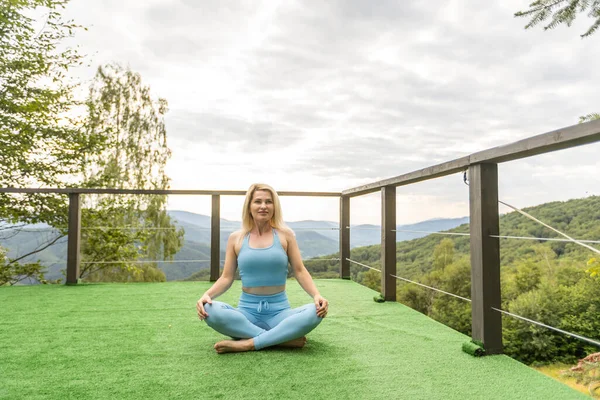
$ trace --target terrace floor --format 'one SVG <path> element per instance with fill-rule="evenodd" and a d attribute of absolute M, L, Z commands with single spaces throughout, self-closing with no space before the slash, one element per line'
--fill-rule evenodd
<path fill-rule="evenodd" d="M 197 319 L 194 303 L 209 286 L 209 282 L 189 282 L 30 286 L 0 287 L 0 399 L 11 399 L 294 399 L 584 399 L 588 397 L 506 356 L 472 357 L 460 349 L 469 338 L 401 304 L 373 302 L 374 291 L 350 281 L 336 280 L 317 280 L 317 286 L 331 302 L 329 316 L 309 337 L 304 349 L 269 349 L 258 352 L 217 355 L 211 346 L 222 337 Z M 308 303 L 310 299 L 294 281 L 288 283 L 288 293 L 293 306 Z M 241 284 L 237 280 L 231 289 L 219 299 L 236 306 Z"/>

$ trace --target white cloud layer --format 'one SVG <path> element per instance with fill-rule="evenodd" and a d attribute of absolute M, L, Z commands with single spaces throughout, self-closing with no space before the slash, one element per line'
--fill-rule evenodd
<path fill-rule="evenodd" d="M 279 190 L 336 191 L 387 178 L 576 123 L 580 115 L 600 111 L 600 92 L 596 89 L 600 76 L 600 34 L 584 40 L 579 37 L 589 23 L 583 15 L 572 28 L 561 27 L 552 31 L 524 30 L 525 20 L 512 17 L 529 3 L 515 0 L 482 3 L 474 0 L 450 0 L 436 3 L 417 1 L 284 1 L 104 0 L 100 2 L 72 0 L 66 9 L 67 15 L 90 29 L 73 39 L 90 58 L 91 67 L 78 72 L 89 80 L 98 64 L 115 61 L 127 65 L 140 74 L 155 96 L 167 98 L 171 110 L 166 119 L 172 158 L 167 168 L 174 189 L 245 189 L 254 181 L 265 181 Z M 600 143 L 500 166 L 500 196 L 520 207 L 600 193 Z M 461 178 L 457 175 L 398 190 L 398 223 L 408 223 L 430 218 L 465 216 L 468 212 L 468 196 Z M 337 200 L 286 200 L 284 212 L 288 219 L 338 219 Z M 379 223 L 379 196 L 375 195 L 353 200 L 352 223 Z M 209 198 L 170 197 L 170 208 L 209 214 Z M 241 199 L 224 200 L 223 217 L 239 220 Z"/>

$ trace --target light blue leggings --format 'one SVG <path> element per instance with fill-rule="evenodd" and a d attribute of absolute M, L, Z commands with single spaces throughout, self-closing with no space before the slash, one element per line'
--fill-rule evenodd
<path fill-rule="evenodd" d="M 292 309 L 288 301 L 286 291 L 277 294 L 264 296 L 254 295 L 243 292 L 240 298 L 239 305 L 237 309 L 225 303 L 217 301 L 204 305 L 208 316 L 205 320 L 208 325 L 218 332 L 236 339 L 254 339 L 254 346 L 256 350 L 279 344 L 302 337 L 314 329 L 322 320 L 316 313 L 315 304 L 309 304 Z"/>

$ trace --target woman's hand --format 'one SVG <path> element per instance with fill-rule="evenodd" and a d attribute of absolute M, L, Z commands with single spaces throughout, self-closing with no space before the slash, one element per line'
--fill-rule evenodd
<path fill-rule="evenodd" d="M 204 308 L 204 304 L 209 303 L 207 304 L 212 304 L 212 300 L 210 296 L 206 294 L 204 294 L 197 302 L 197 308 L 198 316 L 200 320 L 203 320 L 208 317 L 208 315 Z"/>
<path fill-rule="evenodd" d="M 314 296 L 314 300 L 317 311 L 317 316 L 321 318 L 323 318 L 327 315 L 328 309 L 328 301 L 319 294 Z"/>

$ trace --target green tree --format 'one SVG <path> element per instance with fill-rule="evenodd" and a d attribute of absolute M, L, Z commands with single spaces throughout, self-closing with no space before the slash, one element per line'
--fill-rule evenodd
<path fill-rule="evenodd" d="M 69 0 L 0 0 L 0 144 L 3 154 L 0 170 L 0 187 L 55 187 L 76 186 L 93 187 L 167 189 L 169 182 L 163 168 L 171 153 L 166 146 L 166 133 L 162 119 L 167 108 L 165 100 L 151 101 L 148 87 L 143 87 L 139 75 L 110 66 L 100 70 L 87 102 L 88 116 L 74 119 L 73 108 L 78 105 L 73 96 L 74 86 L 67 77 L 68 70 L 81 64 L 82 56 L 72 49 L 61 50 L 62 41 L 80 28 L 71 21 L 64 21 L 60 13 Z M 123 279 L 160 279 L 161 272 L 152 264 L 123 264 L 123 260 L 146 258 L 152 260 L 170 258 L 181 246 L 183 232 L 175 230 L 165 209 L 166 196 L 113 197 L 105 196 L 91 197 L 84 199 L 83 221 L 90 230 L 83 231 L 84 261 L 103 260 L 104 264 L 83 264 L 82 273 L 102 279 L 98 266 L 104 271 L 123 272 Z M 67 233 L 67 202 L 65 196 L 48 194 L 22 195 L 0 194 L 0 222 L 9 223 L 11 232 L 28 223 L 46 223 L 56 228 L 57 235 L 31 253 L 4 260 L 0 266 L 1 283 L 12 283 L 27 276 L 43 281 L 43 268 L 35 263 L 20 265 L 21 260 L 52 245 Z M 42 23 L 29 17 L 34 9 L 36 13 L 46 12 Z M 117 226 L 122 229 L 105 229 Z"/>
<path fill-rule="evenodd" d="M 522 294 L 508 304 L 509 311 L 563 330 L 585 336 L 597 340 L 600 327 L 599 308 L 600 310 L 600 285 L 584 274 L 582 279 L 572 286 L 558 286 L 549 282 L 542 282 L 538 288 Z M 505 353 L 525 363 L 572 362 L 594 351 L 594 346 L 546 328 L 505 316 L 503 320 L 504 329 Z"/>
<path fill-rule="evenodd" d="M 444 271 L 435 269 L 426 274 L 422 277 L 420 281 L 424 284 L 431 287 L 441 289 L 443 279 Z M 446 296 L 442 294 L 430 289 L 422 288 L 425 292 L 425 307 L 427 311 L 426 315 L 431 315 L 432 309 L 435 301 L 441 296 Z"/>
<path fill-rule="evenodd" d="M 523 240 L 507 240 L 502 242 L 501 254 L 502 309 L 596 340 L 600 340 L 600 286 L 598 280 L 585 271 L 593 265 L 586 265 L 591 251 L 576 244 L 565 242 L 542 243 Z M 438 235 L 430 235 L 426 237 L 397 243 L 398 275 L 465 297 L 470 298 L 470 284 L 469 239 L 461 237 L 454 238 L 454 252 L 451 263 L 440 270 L 433 265 L 434 255 L 442 254 Z M 503 316 L 503 332 L 508 354 L 526 363 L 559 361 L 570 362 L 594 350 L 583 341 L 507 316 Z M 576 238 L 583 239 L 595 239 L 600 236 L 600 196 L 590 196 L 585 198 L 539 205 L 525 210 Z M 412 308 L 462 332 L 469 333 L 470 319 L 470 308 L 467 302 L 408 283 L 398 281 L 397 286 L 397 300 Z M 545 229 L 540 231 L 536 223 L 515 212 L 500 216 L 500 229 L 504 234 L 514 236 L 549 235 Z M 352 260 L 376 266 L 382 248 L 377 245 L 352 249 Z M 450 231 L 460 233 L 468 232 L 468 225 L 463 225 Z M 355 266 L 362 271 L 356 275 L 365 281 L 364 267 Z"/>
<path fill-rule="evenodd" d="M 541 265 L 538 266 L 546 271 L 548 279 L 553 279 L 557 268 L 556 261 L 557 257 L 555 253 L 549 245 L 543 245 L 539 244 L 532 247 L 535 254 L 535 258 L 531 261 L 537 262 Z"/>
<path fill-rule="evenodd" d="M 44 282 L 45 282 L 42 267 L 39 263 L 23 263 L 23 264 L 11 262 L 6 258 L 6 249 L 0 247 L 0 286 L 7 285 L 13 285 L 26 279 L 31 278 Z"/>
<path fill-rule="evenodd" d="M 82 56 L 74 49 L 60 47 L 64 40 L 80 28 L 71 21 L 64 21 L 59 11 L 69 2 L 65 0 L 0 0 L 0 147 L 2 151 L 2 160 L 0 164 L 0 187 L 63 187 L 69 185 L 69 177 L 81 173 L 83 166 L 83 155 L 94 150 L 98 138 L 85 135 L 78 128 L 78 121 L 69 117 L 69 113 L 77 103 L 73 97 L 74 85 L 68 82 L 66 74 L 69 69 L 81 64 Z M 0 223 L 11 224 L 14 230 L 27 223 L 46 223 L 58 228 L 57 236 L 46 244 L 51 245 L 66 234 L 67 216 L 66 197 L 52 194 L 0 194 Z M 26 255 L 13 259 L 6 259 L 0 266 L 0 274 L 8 275 L 27 271 L 27 276 L 43 278 L 41 266 L 34 264 L 27 266 L 18 264 Z M 45 11 L 43 24 L 37 24 L 29 15 L 35 9 Z"/>
<path fill-rule="evenodd" d="M 525 27 L 527 29 L 534 27 L 544 21 L 551 19 L 549 23 L 544 26 L 544 30 L 552 29 L 563 23 L 570 27 L 579 14 L 587 12 L 588 17 L 595 19 L 593 23 L 584 34 L 580 35 L 583 37 L 589 36 L 595 32 L 600 25 L 600 2 L 587 0 L 537 0 L 529 5 L 529 9 L 525 11 L 520 11 L 515 13 L 515 17 L 526 17 L 531 19 Z"/>
<path fill-rule="evenodd" d="M 538 262 L 537 263 L 532 260 L 527 260 L 522 263 L 517 265 L 517 270 L 514 279 L 515 284 L 517 290 L 519 294 L 528 292 L 535 289 L 539 286 L 541 282 L 542 272 Z"/>
<path fill-rule="evenodd" d="M 564 286 L 559 287 L 560 298 L 559 301 L 559 307 L 561 314 L 560 328 L 572 332 L 585 336 L 597 341 L 600 341 L 600 286 L 596 280 L 584 274 L 584 277 L 574 285 L 568 287 Z M 563 352 L 572 356 L 572 361 L 583 357 L 588 354 L 598 351 L 596 347 L 583 341 L 572 339 L 562 348 Z"/>
<path fill-rule="evenodd" d="M 429 316 L 465 334 L 470 334 L 471 330 L 471 304 L 467 301 L 444 294 L 439 294 L 433 302 Z M 469 257 L 464 256 L 445 267 L 440 276 L 438 288 L 450 293 L 466 298 L 471 298 L 471 269 Z"/>
<path fill-rule="evenodd" d="M 530 364 L 534 362 L 554 362 L 561 353 L 560 349 L 556 345 L 556 340 L 562 340 L 561 336 L 545 328 L 516 319 L 508 317 L 503 317 L 503 339 L 506 354 L 523 362 Z M 538 289 L 524 293 L 509 304 L 509 311 L 527 318 L 543 322 L 549 325 L 557 327 L 560 325 L 559 295 L 557 289 L 550 285 L 543 285 Z"/>
<path fill-rule="evenodd" d="M 363 275 L 363 279 L 362 284 L 378 292 L 381 292 L 381 273 L 377 271 L 368 269 Z"/>
<path fill-rule="evenodd" d="M 529 10 L 516 12 L 515 17 L 529 17 L 531 21 L 524 27 L 527 29 L 535 26 L 551 17 L 552 19 L 550 23 L 544 26 L 544 30 L 552 29 L 563 23 L 570 27 L 580 12 L 587 12 L 588 17 L 596 19 L 589 29 L 580 37 L 587 37 L 595 33 L 600 25 L 600 1 L 578 0 L 537 0 L 529 5 Z M 600 119 L 600 113 L 592 113 L 580 117 L 578 122 L 583 123 Z M 598 272 L 596 269 L 592 268 L 591 273 Z M 593 264 L 593 259 L 589 262 Z"/>
<path fill-rule="evenodd" d="M 161 98 L 154 100 L 150 93 L 150 88 L 144 85 L 139 74 L 115 64 L 109 64 L 98 69 L 87 100 L 88 116 L 85 127 L 87 135 L 104 137 L 104 145 L 101 152 L 86 157 L 85 181 L 87 186 L 126 189 L 168 189 L 170 181 L 165 172 L 165 166 L 171 154 L 167 144 L 167 134 L 164 123 L 164 116 L 167 111 L 167 101 Z M 87 229 L 82 232 L 84 264 L 81 270 L 81 277 L 90 280 L 160 280 L 161 273 L 153 262 L 143 263 L 139 261 L 169 260 L 181 247 L 183 240 L 183 229 L 177 230 L 166 211 L 166 195 L 102 195 L 86 197 L 82 223 Z"/>
<path fill-rule="evenodd" d="M 426 289 L 420 287 L 413 284 L 407 283 L 403 283 L 397 289 L 397 301 L 412 308 L 413 309 L 422 313 L 423 314 L 428 315 L 428 306 L 429 294 Z"/>
<path fill-rule="evenodd" d="M 454 254 L 455 250 L 454 247 L 454 243 L 451 239 L 445 238 L 435 247 L 433 254 L 433 269 L 444 269 L 445 267 L 453 262 Z"/>
<path fill-rule="evenodd" d="M 0 165 L 0 187 L 54 186 L 65 186 L 65 178 L 82 172 L 83 155 L 95 142 L 78 129 L 77 121 L 68 117 L 76 103 L 73 97 L 73 85 L 68 83 L 65 74 L 68 69 L 81 64 L 82 56 L 72 49 L 58 50 L 59 44 L 79 27 L 71 22 L 63 21 L 57 9 L 63 8 L 67 1 L 42 0 L 2 0 L 0 4 L 0 144 L 3 156 Z M 0 214 L 10 222 L 48 222 L 56 226 L 65 225 L 65 214 L 55 212 L 64 208 L 65 200 L 62 196 L 44 195 L 15 196 L 3 194 L 0 198 Z M 24 14 L 38 7 L 44 7 L 47 11 L 44 27 L 39 32 L 34 29 L 35 22 Z M 23 207 L 20 202 L 27 200 L 28 207 Z"/>

